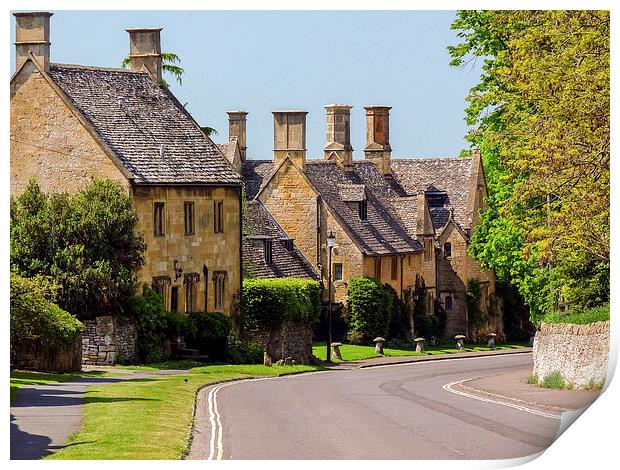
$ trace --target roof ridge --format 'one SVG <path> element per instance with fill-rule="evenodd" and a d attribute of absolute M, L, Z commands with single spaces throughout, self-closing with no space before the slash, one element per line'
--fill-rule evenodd
<path fill-rule="evenodd" d="M 398 161 L 432 161 L 430 160 L 439 161 L 444 161 L 448 160 L 457 161 L 463 160 L 463 161 L 467 160 L 471 160 L 472 157 L 468 156 L 445 156 L 441 157 L 393 157 L 391 162 Z"/>
<path fill-rule="evenodd" d="M 50 67 L 73 68 L 86 70 L 101 71 L 119 72 L 140 74 L 143 75 L 148 73 L 142 70 L 134 70 L 126 68 L 103 67 L 101 66 L 93 66 L 78 64 L 72 64 L 50 63 Z"/>

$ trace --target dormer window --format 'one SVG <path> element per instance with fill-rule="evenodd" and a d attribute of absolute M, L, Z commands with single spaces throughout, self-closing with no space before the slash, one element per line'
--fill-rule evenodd
<path fill-rule="evenodd" d="M 445 205 L 447 197 L 447 193 L 444 191 L 426 191 L 425 194 L 428 206 L 431 208 L 439 207 L 443 207 Z"/>
<path fill-rule="evenodd" d="M 264 260 L 267 265 L 271 265 L 272 263 L 272 250 L 273 246 L 272 244 L 272 240 L 265 239 L 264 241 L 263 239 L 263 254 Z"/>
<path fill-rule="evenodd" d="M 367 199 L 366 201 L 365 199 L 358 202 L 358 215 L 360 220 L 363 221 L 367 221 Z"/>

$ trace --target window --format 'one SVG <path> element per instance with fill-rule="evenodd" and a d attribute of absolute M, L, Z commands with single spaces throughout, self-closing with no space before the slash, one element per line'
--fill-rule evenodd
<path fill-rule="evenodd" d="M 488 285 L 486 284 L 482 284 L 481 286 L 480 307 L 483 311 L 487 309 L 488 301 Z"/>
<path fill-rule="evenodd" d="M 263 256 L 264 260 L 267 265 L 271 265 L 273 260 L 272 259 L 272 240 L 265 239 L 264 241 L 263 239 Z"/>
<path fill-rule="evenodd" d="M 152 287 L 155 292 L 161 297 L 164 308 L 167 309 L 168 297 L 167 299 L 168 287 L 170 285 L 171 281 L 170 277 L 164 276 L 153 277 L 152 283 Z"/>
<path fill-rule="evenodd" d="M 185 313 L 191 313 L 197 311 L 196 305 L 197 291 L 197 287 L 200 279 L 198 273 L 189 273 L 184 275 L 185 299 Z"/>
<path fill-rule="evenodd" d="M 433 243 L 432 240 L 425 240 L 424 243 L 424 260 L 427 261 L 431 260 L 432 258 Z"/>
<path fill-rule="evenodd" d="M 381 280 L 381 258 L 379 257 L 378 256 L 375 260 L 375 277 L 377 280 Z"/>
<path fill-rule="evenodd" d="M 223 201 L 214 201 L 214 233 L 222 233 L 224 230 L 224 205 Z"/>
<path fill-rule="evenodd" d="M 391 257 L 391 279 L 395 281 L 398 277 L 398 259 L 396 256 L 392 256 L 394 257 Z"/>
<path fill-rule="evenodd" d="M 343 278 L 343 264 L 341 263 L 335 263 L 334 266 L 334 280 L 337 281 L 341 281 Z"/>
<path fill-rule="evenodd" d="M 216 311 L 223 311 L 223 302 L 225 290 L 225 285 L 226 271 L 216 271 L 213 275 L 215 301 L 214 302 L 214 307 Z"/>
<path fill-rule="evenodd" d="M 444 301 L 444 305 L 446 312 L 451 312 L 453 307 L 453 301 L 452 296 L 448 295 L 445 299 Z"/>
<path fill-rule="evenodd" d="M 165 215 L 164 208 L 164 202 L 155 202 L 154 207 L 154 236 L 164 236 L 164 224 L 165 226 L 164 219 Z"/>
<path fill-rule="evenodd" d="M 446 242 L 444 245 L 444 255 L 446 258 L 450 258 L 451 256 L 451 244 L 450 242 Z"/>
<path fill-rule="evenodd" d="M 367 221 L 367 200 L 362 200 L 358 202 L 358 215 L 360 220 L 363 221 Z"/>
<path fill-rule="evenodd" d="M 443 191 L 426 191 L 425 193 L 426 199 L 428 206 L 432 208 L 439 207 L 443 207 L 446 202 L 447 193 Z"/>
<path fill-rule="evenodd" d="M 193 235 L 195 232 L 195 227 L 194 206 L 194 202 L 184 202 L 184 215 L 185 231 L 185 235 Z"/>
<path fill-rule="evenodd" d="M 170 311 L 173 312 L 177 312 L 178 310 L 178 286 L 173 286 L 171 290 L 171 302 Z"/>

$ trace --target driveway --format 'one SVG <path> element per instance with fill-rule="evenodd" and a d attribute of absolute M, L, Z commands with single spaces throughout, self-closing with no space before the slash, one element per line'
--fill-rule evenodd
<path fill-rule="evenodd" d="M 531 368 L 532 354 L 512 354 L 490 357 L 479 357 L 388 366 L 336 370 L 272 379 L 264 379 L 216 385 L 205 390 L 204 405 L 197 410 L 197 425 L 190 458 L 257 459 L 502 459 L 522 457 L 538 453 L 547 448 L 554 440 L 560 427 L 561 410 L 503 404 L 489 396 L 481 400 L 463 392 L 460 383 L 471 383 L 482 378 L 501 377 Z"/>

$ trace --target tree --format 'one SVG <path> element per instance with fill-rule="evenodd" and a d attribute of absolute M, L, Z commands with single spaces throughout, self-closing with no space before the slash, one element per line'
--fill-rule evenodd
<path fill-rule="evenodd" d="M 95 180 L 87 187 L 72 195 L 66 193 L 44 194 L 33 179 L 23 194 L 11 200 L 11 237 L 10 242 L 11 270 L 24 277 L 46 276 L 59 286 L 57 301 L 60 307 L 82 319 L 104 314 L 128 313 L 130 309 L 136 287 L 137 272 L 143 264 L 144 242 L 134 231 L 138 220 L 130 199 L 120 186 L 108 180 Z"/>
<path fill-rule="evenodd" d="M 473 236 L 471 252 L 487 268 L 495 268 L 500 279 L 514 282 L 530 308 L 533 320 L 556 307 L 559 295 L 578 306 L 592 306 L 609 299 L 609 171 L 610 152 L 609 11 L 459 11 L 453 26 L 462 42 L 448 48 L 452 58 L 451 65 L 462 66 L 470 61 L 483 58 L 482 77 L 467 98 L 466 122 L 478 128 L 466 138 L 481 149 L 489 191 L 489 209 L 482 217 L 482 223 Z"/>
<path fill-rule="evenodd" d="M 169 53 L 161 52 L 162 64 L 162 71 L 168 73 L 172 75 L 179 85 L 182 85 L 182 76 L 184 73 L 184 69 L 176 64 L 180 64 L 181 60 L 177 54 L 173 53 Z M 130 65 L 131 61 L 130 57 L 125 57 L 122 62 L 121 65 L 122 68 L 126 68 Z M 164 79 L 162 79 L 162 85 L 167 88 L 169 87 L 168 82 Z"/>

